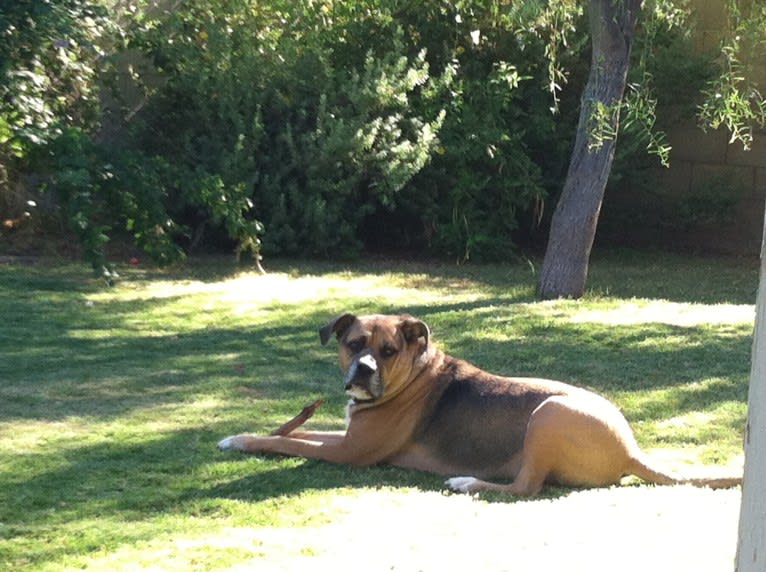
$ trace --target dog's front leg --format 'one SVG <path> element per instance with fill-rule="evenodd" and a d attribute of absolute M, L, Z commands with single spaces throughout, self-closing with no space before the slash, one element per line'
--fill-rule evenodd
<path fill-rule="evenodd" d="M 263 452 L 320 459 L 337 463 L 356 463 L 353 447 L 349 446 L 344 432 L 294 432 L 287 436 L 261 436 L 244 434 L 227 437 L 218 443 L 218 448 L 222 450 L 235 450 L 250 453 Z"/>

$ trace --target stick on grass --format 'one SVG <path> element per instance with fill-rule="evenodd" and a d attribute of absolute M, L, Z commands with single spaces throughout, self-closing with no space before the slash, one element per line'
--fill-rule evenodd
<path fill-rule="evenodd" d="M 285 436 L 287 435 L 305 423 L 308 419 L 312 417 L 317 408 L 321 406 L 325 401 L 321 398 L 305 406 L 300 413 L 270 433 L 273 436 Z"/>

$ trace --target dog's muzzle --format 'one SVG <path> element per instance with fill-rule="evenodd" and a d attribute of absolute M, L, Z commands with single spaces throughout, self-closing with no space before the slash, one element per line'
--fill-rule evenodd
<path fill-rule="evenodd" d="M 357 402 L 364 402 L 373 401 L 380 398 L 383 393 L 383 388 L 377 363 L 372 354 L 367 353 L 358 356 L 353 359 L 347 372 L 344 382 L 346 393 L 350 396 Z"/>

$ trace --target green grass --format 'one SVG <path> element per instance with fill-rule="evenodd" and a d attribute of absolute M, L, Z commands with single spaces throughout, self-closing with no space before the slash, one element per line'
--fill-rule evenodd
<path fill-rule="evenodd" d="M 683 467 L 684 463 L 738 463 L 745 418 L 752 322 L 757 279 L 757 261 L 663 256 L 626 252 L 594 260 L 588 296 L 582 301 L 535 302 L 533 268 L 527 264 L 461 267 L 382 261 L 351 266 L 284 261 L 271 263 L 269 276 L 252 275 L 220 261 L 208 260 L 167 272 L 127 267 L 115 288 L 105 289 L 78 265 L 0 266 L 0 570 L 119 569 L 214 570 L 273 554 L 274 546 L 222 541 L 229 530 L 320 526 L 343 515 L 343 499 L 385 490 L 394 495 L 441 490 L 443 478 L 389 467 L 355 469 L 306 460 L 218 453 L 214 444 L 223 436 L 243 431 L 268 432 L 320 395 L 328 400 L 309 423 L 317 429 L 342 428 L 344 403 L 334 349 L 320 347 L 316 329 L 339 311 L 410 312 L 426 320 L 443 349 L 497 373 L 553 377 L 588 386 L 615 400 L 625 411 L 642 446 Z M 315 548 L 308 544 L 298 549 L 310 557 Z M 514 502 L 514 498 L 489 497 L 490 501 Z M 565 492 L 553 489 L 546 496 L 556 498 Z"/>

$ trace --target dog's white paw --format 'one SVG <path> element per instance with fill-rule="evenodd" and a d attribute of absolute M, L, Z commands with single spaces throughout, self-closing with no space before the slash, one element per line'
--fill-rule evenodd
<path fill-rule="evenodd" d="M 218 442 L 217 446 L 219 450 L 223 451 L 236 450 L 242 450 L 241 444 L 242 438 L 241 434 L 234 436 L 230 436 Z"/>
<path fill-rule="evenodd" d="M 480 480 L 474 477 L 460 476 L 462 477 L 453 477 L 444 482 L 451 490 L 458 492 L 467 493 L 472 492 L 474 485 Z"/>

